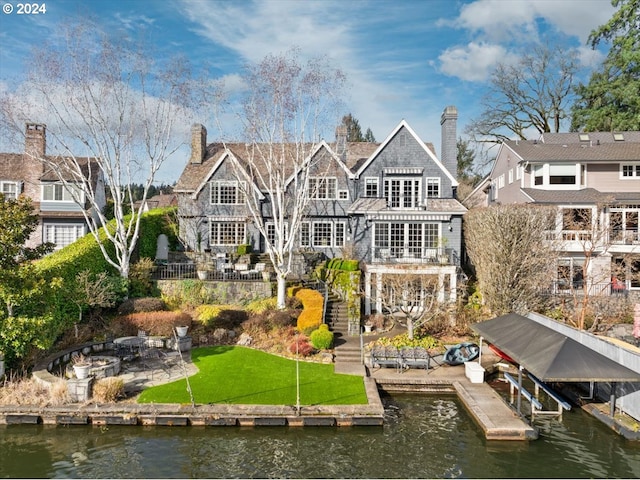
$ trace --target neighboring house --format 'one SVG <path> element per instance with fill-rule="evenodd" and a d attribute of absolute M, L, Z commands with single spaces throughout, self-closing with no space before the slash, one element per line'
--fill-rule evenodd
<path fill-rule="evenodd" d="M 457 111 L 455 107 L 447 107 L 442 116 L 442 161 L 433 153 L 433 149 L 420 139 L 406 121 L 401 121 L 382 143 L 346 142 L 346 129 L 337 127 L 335 143 L 319 142 L 309 156 L 313 158 L 309 193 L 313 196 L 299 234 L 299 252 L 319 252 L 330 258 L 343 256 L 343 251 L 360 261 L 364 272 L 365 314 L 382 310 L 382 304 L 375 294 L 383 287 L 382 276 L 409 273 L 432 276 L 439 279 L 438 297 L 442 301 L 455 301 L 460 251 L 462 215 L 467 211 L 456 198 L 457 182 L 452 173 L 456 171 L 456 133 Z M 251 243 L 255 252 L 264 252 L 264 242 L 253 225 L 241 192 L 246 188 L 258 188 L 239 183 L 234 174 L 230 158 L 232 154 L 241 164 L 246 165 L 246 144 L 206 144 L 206 129 L 199 124 L 192 127 L 192 155 L 174 189 L 178 199 L 181 235 L 189 248 L 197 251 L 226 252 L 238 244 Z M 260 192 L 268 202 L 269 192 Z"/>
<path fill-rule="evenodd" d="M 160 194 L 147 198 L 144 204 L 143 208 L 143 212 L 147 212 L 153 209 L 170 207 L 177 206 L 178 202 L 177 197 L 174 193 L 168 194 L 160 193 Z M 138 201 L 133 204 L 136 209 L 139 207 L 141 202 Z"/>
<path fill-rule="evenodd" d="M 46 125 L 30 123 L 26 125 L 25 150 L 23 154 L 0 153 L 0 191 L 10 198 L 15 198 L 22 194 L 32 199 L 35 211 L 39 218 L 38 227 L 27 242 L 27 246 L 33 247 L 45 242 L 52 242 L 59 249 L 73 242 L 87 233 L 88 229 L 82 209 L 89 211 L 89 201 L 84 201 L 84 207 L 79 206 L 72 197 L 71 191 L 62 184 L 54 171 L 40 160 L 44 158 L 53 162 L 57 157 L 46 155 Z M 96 174 L 90 180 L 98 198 L 103 198 L 102 205 L 105 205 L 104 181 L 102 175 Z M 88 179 L 88 171 L 99 172 L 98 167 L 88 168 L 91 159 L 79 157 L 79 163 L 87 168 L 83 169 Z M 84 193 L 79 185 L 76 192 L 84 200 Z"/>
<path fill-rule="evenodd" d="M 591 293 L 609 293 L 615 290 L 640 290 L 640 239 L 638 225 L 640 210 L 640 132 L 595 132 L 591 133 L 545 133 L 536 141 L 508 141 L 501 144 L 490 178 L 489 203 L 528 203 L 558 206 L 558 215 L 546 235 L 547 239 L 553 241 L 561 253 L 555 286 L 562 289 L 572 285 L 577 288 L 586 280 Z M 587 261 L 587 276 L 583 279 L 583 267 Z M 624 286 L 619 289 L 618 281 Z"/>

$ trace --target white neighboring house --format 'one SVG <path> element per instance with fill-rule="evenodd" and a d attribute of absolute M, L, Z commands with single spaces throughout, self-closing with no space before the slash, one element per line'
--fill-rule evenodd
<path fill-rule="evenodd" d="M 555 223 L 546 234 L 548 239 L 555 240 L 561 253 L 555 285 L 561 287 L 568 281 L 576 286 L 585 280 L 593 293 L 615 293 L 616 286 L 625 291 L 640 291 L 640 237 L 639 229 L 640 203 L 640 131 L 625 132 L 545 133 L 536 140 L 502 142 L 490 176 L 489 204 L 529 203 L 558 206 L 558 214 Z M 582 278 L 582 268 L 586 261 L 585 246 L 589 248 L 591 257 L 586 278 Z"/>
<path fill-rule="evenodd" d="M 70 244 L 87 233 L 88 229 L 83 212 L 91 208 L 86 199 L 83 206 L 76 203 L 68 187 L 64 186 L 54 172 L 38 159 L 46 157 L 46 126 L 42 124 L 28 123 L 26 125 L 24 153 L 0 153 L 0 191 L 8 198 L 15 198 L 21 194 L 31 198 L 39 220 L 38 228 L 27 242 L 27 246 L 33 247 L 45 242 L 52 242 L 58 250 Z M 104 179 L 98 167 L 82 169 L 87 173 L 91 170 L 94 174 L 90 180 L 102 207 L 106 204 L 106 199 Z M 92 160 L 88 158 L 79 158 L 80 163 L 88 166 Z M 84 198 L 80 186 L 78 186 L 80 198 Z M 53 160 L 57 157 L 51 156 L 47 160 Z"/>

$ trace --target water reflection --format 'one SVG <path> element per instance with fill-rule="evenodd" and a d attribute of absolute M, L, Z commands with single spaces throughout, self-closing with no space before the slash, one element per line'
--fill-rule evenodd
<path fill-rule="evenodd" d="M 265 427 L 261 428 L 139 427 L 96 427 L 12 426 L 0 427 L 0 471 L 3 477 L 102 478 L 467 478 L 571 477 L 576 478 L 635 478 L 640 476 L 640 445 L 624 440 L 578 409 L 564 414 L 562 421 L 546 418 L 536 423 L 542 433 L 540 440 L 529 442 L 488 442 L 455 397 L 400 395 L 386 398 L 386 422 L 384 427 L 326 428 Z"/>

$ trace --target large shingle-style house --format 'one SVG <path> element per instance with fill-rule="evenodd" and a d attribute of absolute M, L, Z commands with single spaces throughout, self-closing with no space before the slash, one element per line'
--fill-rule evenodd
<path fill-rule="evenodd" d="M 45 242 L 52 242 L 59 249 L 73 242 L 87 233 L 87 226 L 81 206 L 75 203 L 69 190 L 62 184 L 54 171 L 41 160 L 45 158 L 49 161 L 55 161 L 56 156 L 46 156 L 46 127 L 42 124 L 28 123 L 25 129 L 25 150 L 23 154 L 0 153 L 0 191 L 8 198 L 15 198 L 20 195 L 24 195 L 32 199 L 35 210 L 39 217 L 39 226 L 28 241 L 26 246 L 33 247 Z M 104 191 L 104 180 L 97 167 L 84 169 L 87 179 L 90 171 L 94 172 L 91 182 L 98 199 L 103 198 L 102 205 L 106 203 Z M 78 158 L 80 165 L 88 166 L 91 160 L 87 158 Z M 84 203 L 85 212 L 90 210 L 89 201 Z M 82 196 L 82 190 L 79 185 L 77 193 Z"/>
<path fill-rule="evenodd" d="M 559 286 L 568 282 L 578 286 L 584 279 L 595 288 L 609 292 L 615 288 L 640 290 L 640 239 L 638 225 L 640 210 L 640 132 L 594 132 L 590 133 L 545 133 L 539 139 L 531 141 L 507 141 L 501 145 L 490 176 L 489 203 L 531 203 L 557 206 L 558 212 L 555 224 L 546 234 L 548 239 L 554 240 L 561 255 L 557 270 Z M 582 279 L 586 256 L 591 256 L 587 264 L 587 278 Z"/>
<path fill-rule="evenodd" d="M 375 293 L 382 288 L 382 276 L 409 272 L 439 278 L 439 300 L 455 301 L 459 266 L 462 215 L 467 211 L 456 199 L 456 133 L 457 111 L 455 107 L 447 107 L 442 116 L 442 158 L 438 158 L 430 145 L 424 143 L 406 121 L 401 121 L 381 144 L 346 142 L 346 129 L 338 126 L 335 142 L 320 141 L 311 153 L 313 160 L 308 193 L 291 191 L 291 195 L 312 193 L 313 197 L 304 218 L 298 240 L 300 252 L 320 252 L 330 258 L 339 257 L 348 249 L 351 256 L 360 260 L 364 272 L 365 314 L 381 310 L 382 306 Z M 254 251 L 264 251 L 264 241 L 253 226 L 231 163 L 230 154 L 246 165 L 246 144 L 206 144 L 206 129 L 199 124 L 192 127 L 192 151 L 191 158 L 174 189 L 178 199 L 182 235 L 191 249 L 224 252 L 245 241 L 252 244 Z M 267 201 L 270 192 L 260 192 Z"/>

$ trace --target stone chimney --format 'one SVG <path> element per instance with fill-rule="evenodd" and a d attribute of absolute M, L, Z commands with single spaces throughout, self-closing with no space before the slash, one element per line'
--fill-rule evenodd
<path fill-rule="evenodd" d="M 207 131 L 203 125 L 199 124 L 193 124 L 191 130 L 191 154 L 190 163 L 199 164 L 203 161 L 206 153 Z"/>
<path fill-rule="evenodd" d="M 454 178 L 457 178 L 457 122 L 458 114 L 456 106 L 447 106 L 444 110 L 441 117 L 441 153 L 440 160 Z"/>
<path fill-rule="evenodd" d="M 46 127 L 44 124 L 26 123 L 25 142 L 25 154 L 31 158 L 39 159 L 44 157 L 46 153 Z"/>
<path fill-rule="evenodd" d="M 341 123 L 336 129 L 335 134 L 336 140 L 335 138 L 336 144 L 336 153 L 341 157 L 344 161 L 346 157 L 347 147 L 347 139 L 348 133 L 347 126 Z"/>

